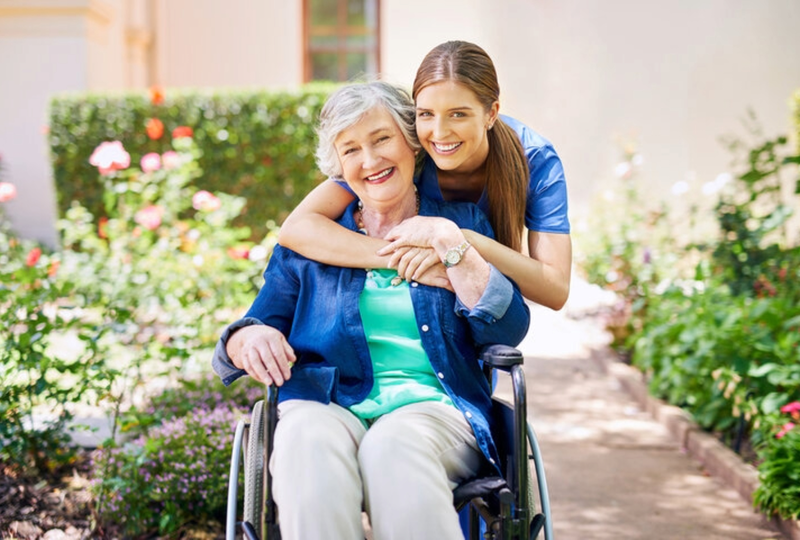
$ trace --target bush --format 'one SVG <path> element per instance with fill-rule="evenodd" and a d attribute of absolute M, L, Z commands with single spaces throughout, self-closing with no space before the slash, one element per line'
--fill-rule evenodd
<path fill-rule="evenodd" d="M 88 161 L 95 148 L 103 141 L 123 140 L 133 162 L 137 163 L 148 153 L 162 153 L 170 148 L 170 135 L 177 129 L 190 129 L 198 148 L 198 163 L 205 175 L 192 180 L 194 188 L 215 192 L 220 191 L 243 197 L 248 203 L 235 224 L 250 227 L 252 239 L 260 239 L 269 231 L 265 223 L 272 221 L 280 224 L 288 213 L 321 178 L 313 160 L 316 141 L 314 127 L 320 109 L 332 87 L 315 83 L 295 92 L 255 91 L 170 91 L 165 94 L 154 90 L 149 97 L 138 92 L 114 95 L 85 93 L 56 97 L 51 101 L 49 116 L 49 140 L 60 215 L 64 217 L 74 201 L 79 200 L 96 218 L 107 217 L 103 202 L 104 188 Z"/>
<path fill-rule="evenodd" d="M 226 389 L 215 375 L 197 379 L 187 379 L 175 388 L 156 398 L 142 409 L 131 411 L 130 416 L 139 418 L 132 431 L 142 433 L 138 438 L 121 446 L 110 444 L 98 450 L 94 457 L 95 478 L 91 489 L 96 496 L 96 507 L 102 523 L 131 537 L 157 533 L 164 535 L 196 526 L 218 530 L 227 502 L 227 481 L 235 424 L 241 418 L 246 418 L 253 403 L 263 397 L 264 388 L 247 379 Z"/>
<path fill-rule="evenodd" d="M 93 403 L 98 395 L 107 392 L 116 373 L 108 366 L 99 341 L 108 328 L 82 319 L 80 315 L 85 304 L 75 290 L 75 284 L 58 276 L 62 257 L 57 253 L 48 253 L 43 246 L 21 240 L 14 235 L 0 214 L 0 462 L 19 472 L 27 470 L 35 474 L 51 472 L 73 461 L 75 457 L 68 447 L 69 438 L 63 429 L 73 417 L 72 404 Z M 72 342 L 82 343 L 81 347 L 71 350 L 63 344 Z"/>

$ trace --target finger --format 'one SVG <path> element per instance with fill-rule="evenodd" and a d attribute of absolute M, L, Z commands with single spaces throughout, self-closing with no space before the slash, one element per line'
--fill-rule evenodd
<path fill-rule="evenodd" d="M 243 366 L 245 370 L 252 378 L 261 383 L 267 384 L 271 384 L 272 381 L 267 369 L 264 365 L 260 356 L 256 350 L 252 348 L 244 349 L 242 353 Z"/>
<path fill-rule="evenodd" d="M 397 268 L 401 261 L 412 248 L 408 247 L 400 247 L 392 254 L 387 264 L 387 268 Z"/>
<path fill-rule="evenodd" d="M 415 249 L 411 249 L 406 251 L 402 256 L 398 262 L 396 267 L 398 274 L 405 279 L 409 266 L 413 261 L 418 251 Z"/>
<path fill-rule="evenodd" d="M 421 276 L 437 265 L 441 263 L 434 250 L 431 249 L 425 250 L 421 253 L 422 260 L 420 260 L 418 265 L 411 278 L 412 280 L 417 281 L 420 276 Z"/>
<path fill-rule="evenodd" d="M 376 254 L 379 256 L 383 256 L 390 255 L 398 249 L 404 245 L 398 241 L 393 241 L 388 244 L 377 251 Z"/>
<path fill-rule="evenodd" d="M 279 373 L 284 381 L 289 379 L 291 376 L 291 367 L 295 360 L 295 355 L 290 345 L 282 338 L 270 343 L 270 347 L 276 366 L 277 371 L 275 375 Z"/>
<path fill-rule="evenodd" d="M 416 250 L 412 257 L 408 258 L 407 266 L 403 274 L 404 279 L 409 282 L 414 280 L 414 278 L 419 272 L 420 265 L 424 263 L 427 259 L 427 250 Z"/>

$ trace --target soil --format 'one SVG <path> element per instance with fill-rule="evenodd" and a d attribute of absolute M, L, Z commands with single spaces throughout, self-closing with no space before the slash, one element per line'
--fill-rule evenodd
<path fill-rule="evenodd" d="M 18 476 L 0 463 L 0 538 L 12 539 L 81 540 L 91 538 L 104 538 L 104 534 L 93 527 L 91 504 L 92 499 L 89 490 L 89 463 L 88 454 L 84 452 L 78 455 L 78 461 L 67 470 L 60 471 L 48 477 L 26 477 Z"/>

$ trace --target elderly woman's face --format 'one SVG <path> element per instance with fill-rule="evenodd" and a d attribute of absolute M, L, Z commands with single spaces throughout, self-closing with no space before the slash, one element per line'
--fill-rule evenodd
<path fill-rule="evenodd" d="M 412 187 L 415 167 L 415 154 L 392 117 L 384 107 L 376 106 L 370 110 L 354 125 L 340 133 L 334 143 L 342 167 L 344 179 L 365 205 L 386 205 L 400 202 Z"/>

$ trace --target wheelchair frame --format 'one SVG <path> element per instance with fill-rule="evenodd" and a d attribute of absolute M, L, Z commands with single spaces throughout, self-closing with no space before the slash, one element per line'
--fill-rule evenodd
<path fill-rule="evenodd" d="M 454 505 L 458 511 L 469 504 L 469 540 L 535 540 L 543 530 L 545 540 L 554 540 L 548 490 L 542 457 L 535 433 L 527 418 L 527 396 L 523 366 L 524 358 L 519 350 L 504 345 L 491 345 L 482 354 L 484 373 L 491 383 L 494 368 L 509 373 L 513 392 L 513 405 L 493 396 L 494 422 L 502 428 L 503 440 L 496 440 L 504 466 L 504 478 L 493 476 L 481 477 L 465 482 L 454 490 Z M 277 418 L 278 391 L 277 387 L 267 387 L 265 400 L 257 402 L 253 409 L 250 423 L 240 419 L 235 430 L 229 478 L 226 529 L 226 540 L 235 540 L 238 527 L 247 540 L 280 540 L 276 506 L 271 496 L 271 477 L 268 466 Z M 242 521 L 237 520 L 238 482 L 241 455 L 245 461 L 244 504 Z M 533 461 L 540 512 L 534 512 L 529 459 Z"/>

